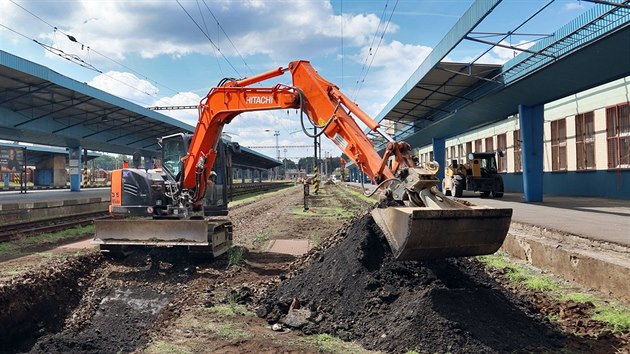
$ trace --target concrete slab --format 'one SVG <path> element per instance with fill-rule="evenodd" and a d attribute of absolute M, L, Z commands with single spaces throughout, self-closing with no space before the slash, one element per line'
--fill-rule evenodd
<path fill-rule="evenodd" d="M 270 245 L 268 252 L 277 253 L 288 254 L 296 256 L 302 255 L 308 252 L 310 248 L 308 240 L 290 239 L 284 239 L 280 240 L 271 240 Z"/>
<path fill-rule="evenodd" d="M 617 200 L 598 198 L 564 197 L 556 196 L 544 196 L 543 203 L 527 203 L 523 201 L 522 194 L 508 193 L 502 198 L 482 198 L 469 194 L 465 194 L 463 199 L 477 205 L 484 205 L 500 208 L 510 208 L 514 210 L 512 220 L 517 222 L 534 225 L 603 242 L 608 242 L 630 247 L 630 202 L 623 200 Z"/>
<path fill-rule="evenodd" d="M 568 280 L 573 281 L 590 289 L 594 289 L 624 301 L 630 304 L 630 248 L 613 244 L 605 244 L 571 235 L 564 234 L 530 225 L 513 222 L 507 237 L 501 249 L 514 257 L 525 261 L 538 268 L 547 270 Z"/>

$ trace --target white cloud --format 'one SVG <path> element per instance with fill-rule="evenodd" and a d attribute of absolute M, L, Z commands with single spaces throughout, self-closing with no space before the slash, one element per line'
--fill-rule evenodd
<path fill-rule="evenodd" d="M 110 71 L 99 75 L 87 83 L 89 85 L 119 97 L 133 101 L 137 103 L 146 105 L 154 101 L 156 96 L 159 92 L 158 88 L 147 81 L 139 78 L 132 73 L 115 71 Z"/>
<path fill-rule="evenodd" d="M 73 35 L 79 42 L 89 45 L 93 49 L 90 55 L 87 48 L 75 43 L 9 2 L 2 2 L 1 12 L 11 16 L 5 16 L 2 23 L 31 37 L 41 38 L 44 42 L 91 61 L 96 67 L 107 62 L 95 52 L 120 60 L 132 55 L 150 58 L 162 55 L 168 55 L 176 58 L 194 53 L 211 54 L 215 51 L 206 37 L 175 1 L 141 1 L 137 2 L 74 0 L 58 2 L 36 1 L 32 0 L 19 2 L 26 8 L 31 10 L 65 33 Z M 369 40 L 378 27 L 379 19 L 375 14 L 334 15 L 332 5 L 327 1 L 294 0 L 280 3 L 250 0 L 246 1 L 199 2 L 180 1 L 190 15 L 226 56 L 236 56 L 234 49 L 205 6 L 208 5 L 242 55 L 264 54 L 275 60 L 285 61 L 310 52 L 325 54 L 338 50 L 341 20 L 344 24 L 344 40 L 347 45 L 363 45 Z M 397 26 L 391 23 L 387 32 L 396 32 Z M 2 31 L 0 36 L 6 36 L 8 32 Z"/>
<path fill-rule="evenodd" d="M 578 10 L 586 8 L 585 7 L 585 6 L 582 2 L 578 1 L 574 1 L 576 2 L 570 2 L 564 5 L 564 9 L 568 11 Z"/>
<path fill-rule="evenodd" d="M 197 105 L 201 102 L 201 97 L 195 93 L 191 92 L 181 92 L 169 97 L 163 97 L 154 102 L 152 106 L 158 106 L 162 107 L 169 106 L 186 106 Z M 197 124 L 198 118 L 198 110 L 162 110 L 158 112 L 194 126 Z"/>
<path fill-rule="evenodd" d="M 370 47 L 363 47 L 358 55 L 351 58 L 362 64 L 368 56 L 367 67 L 373 58 L 371 67 L 356 101 L 362 108 L 367 113 L 375 117 L 388 102 L 384 100 L 392 97 L 396 93 L 430 53 L 432 48 L 420 45 L 404 44 L 398 41 L 393 41 L 381 46 L 376 54 L 369 55 Z M 357 80 L 355 79 L 351 90 L 345 94 L 350 95 L 354 95 L 354 86 Z"/>

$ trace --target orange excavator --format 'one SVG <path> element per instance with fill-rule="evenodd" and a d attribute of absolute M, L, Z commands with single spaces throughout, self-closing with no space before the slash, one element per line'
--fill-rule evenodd
<path fill-rule="evenodd" d="M 306 116 L 319 132 L 333 141 L 382 191 L 381 203 L 372 211 L 372 216 L 385 235 L 397 260 L 411 260 L 478 255 L 494 253 L 503 243 L 511 220 L 512 210 L 470 206 L 444 196 L 437 188 L 438 180 L 435 174 L 439 167 L 435 162 L 418 167 L 411 157 L 410 144 L 395 141 L 371 118 L 333 84 L 321 77 L 308 61 L 294 61 L 286 68 L 278 68 L 250 78 L 222 80 L 200 103 L 200 117 L 193 135 L 177 134 L 162 138 L 162 170 L 125 169 L 114 171 L 110 211 L 115 217 L 132 215 L 151 217 L 100 221 L 96 224 L 95 240 L 104 252 L 117 250 L 125 246 L 186 246 L 191 250 L 205 250 L 216 256 L 226 251 L 231 244 L 231 224 L 227 218 L 215 219 L 227 215 L 227 203 L 219 203 L 221 207 L 213 209 L 206 205 L 209 186 L 218 187 L 207 179 L 211 171 L 228 172 L 222 158 L 225 148 L 221 140 L 222 129 L 241 113 L 261 110 L 298 109 L 304 133 L 314 138 L 304 124 Z M 357 123 L 357 119 L 388 141 L 382 157 Z M 253 87 L 254 84 L 282 75 L 288 71 L 292 76 L 292 85 L 278 84 L 272 87 Z"/>

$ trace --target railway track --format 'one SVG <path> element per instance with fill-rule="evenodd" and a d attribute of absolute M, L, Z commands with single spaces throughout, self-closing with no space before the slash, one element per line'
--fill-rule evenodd
<path fill-rule="evenodd" d="M 59 231 L 77 226 L 83 226 L 92 224 L 95 219 L 103 219 L 109 217 L 108 213 L 104 211 L 102 212 L 79 214 L 27 222 L 6 225 L 2 225 L 2 229 L 0 232 L 0 243 L 35 235 L 39 234 Z M 275 190 L 287 187 L 294 184 L 290 182 L 271 182 L 269 183 L 254 183 L 234 184 L 230 191 L 231 197 L 239 196 L 256 193 Z"/>
<path fill-rule="evenodd" d="M 77 226 L 83 226 L 91 224 L 96 219 L 110 218 L 107 212 L 96 212 L 94 213 L 79 214 L 27 222 L 17 224 L 3 225 L 0 234 L 0 242 L 6 242 L 12 240 L 44 233 L 54 232 L 71 228 Z"/>
<path fill-rule="evenodd" d="M 230 197 L 240 196 L 254 193 L 270 191 L 288 187 L 293 186 L 293 182 L 265 182 L 261 183 L 251 183 L 237 184 L 233 184 L 230 189 Z"/>

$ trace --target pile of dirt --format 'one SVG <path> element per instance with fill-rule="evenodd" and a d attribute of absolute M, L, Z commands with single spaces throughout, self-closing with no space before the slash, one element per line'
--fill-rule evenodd
<path fill-rule="evenodd" d="M 392 352 L 405 352 L 411 350 L 422 352 L 468 352 L 483 353 L 544 350 L 552 351 L 561 345 L 561 335 L 528 303 L 524 303 L 503 289 L 484 272 L 482 266 L 473 261 L 465 259 L 454 259 L 417 262 L 395 262 L 384 236 L 369 214 L 365 215 L 339 231 L 325 248 L 310 253 L 298 265 L 299 269 L 271 288 L 259 302 L 258 315 L 273 323 L 281 323 L 289 327 L 300 328 L 305 334 L 328 333 L 346 340 L 356 340 L 367 348 Z"/>
<path fill-rule="evenodd" d="M 95 270 L 102 262 L 102 256 L 93 253 L 78 257 L 74 257 L 49 263 L 43 268 L 37 268 L 22 274 L 0 285 L 0 348 L 7 350 L 21 350 L 30 346 L 41 335 L 59 330 L 64 324 L 65 319 L 72 309 L 79 303 L 84 291 L 90 286 L 96 277 Z"/>

